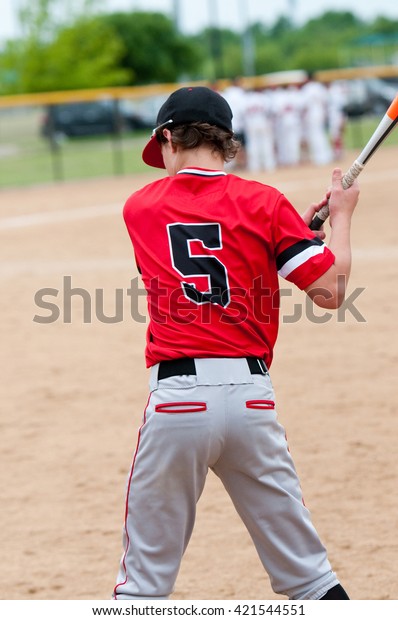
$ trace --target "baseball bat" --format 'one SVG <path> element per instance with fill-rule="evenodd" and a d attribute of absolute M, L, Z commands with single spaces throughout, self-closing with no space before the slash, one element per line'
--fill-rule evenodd
<path fill-rule="evenodd" d="M 363 169 L 366 164 L 375 152 L 395 127 L 398 121 L 398 94 L 397 94 L 382 119 L 358 157 L 347 172 L 343 175 L 342 182 L 343 188 L 346 189 L 350 187 Z M 309 226 L 311 230 L 319 230 L 329 216 L 329 207 L 326 203 L 315 216 Z"/>

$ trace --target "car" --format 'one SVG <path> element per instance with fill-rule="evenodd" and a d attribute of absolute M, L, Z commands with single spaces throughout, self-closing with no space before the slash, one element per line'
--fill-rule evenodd
<path fill-rule="evenodd" d="M 390 82 L 377 78 L 371 78 L 367 79 L 359 79 L 347 80 L 346 85 L 346 103 L 344 110 L 348 117 L 357 117 L 365 115 L 375 115 L 379 116 L 385 113 L 396 94 L 396 87 Z"/>
<path fill-rule="evenodd" d="M 367 80 L 368 93 L 372 103 L 372 112 L 378 115 L 383 115 L 397 94 L 397 87 L 385 80 L 375 78 Z"/>
<path fill-rule="evenodd" d="M 120 131 L 125 131 L 141 129 L 152 129 L 155 125 L 156 118 L 140 113 L 130 101 L 118 101 L 117 107 L 115 101 L 110 99 L 102 99 L 100 100 L 57 104 L 48 106 L 41 123 L 40 132 L 43 137 L 59 139 L 66 137 L 91 136 L 98 135 L 114 134 Z"/>

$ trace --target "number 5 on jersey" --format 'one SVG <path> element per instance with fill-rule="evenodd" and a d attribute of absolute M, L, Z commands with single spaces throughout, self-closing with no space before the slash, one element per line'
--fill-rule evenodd
<path fill-rule="evenodd" d="M 196 304 L 212 303 L 226 308 L 230 302 L 230 294 L 227 269 L 221 261 L 212 252 L 222 249 L 221 227 L 219 223 L 208 223 L 204 224 L 194 223 L 174 223 L 167 226 L 173 267 L 183 279 L 181 285 L 185 296 Z"/>

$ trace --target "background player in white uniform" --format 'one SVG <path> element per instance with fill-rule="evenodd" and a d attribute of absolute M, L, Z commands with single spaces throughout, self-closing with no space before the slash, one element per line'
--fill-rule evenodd
<path fill-rule="evenodd" d="M 349 225 L 359 195 L 357 183 L 343 191 L 341 169 L 334 170 L 329 204 L 332 230 L 328 248 L 308 227 L 319 205 L 310 207 L 302 219 L 278 189 L 224 173 L 224 163 L 236 155 L 237 145 L 233 137 L 231 108 L 219 94 L 202 86 L 175 90 L 159 111 L 155 133 L 143 151 L 144 162 L 167 170 L 168 176 L 143 187 L 126 201 L 124 217 L 148 296 L 149 322 L 145 362 L 150 369 L 150 392 L 129 476 L 125 512 L 124 549 L 114 593 L 116 599 L 163 599 L 171 595 L 183 555 L 193 530 L 196 507 L 209 469 L 219 476 L 249 532 L 274 590 L 292 599 L 348 599 L 331 566 L 306 508 L 284 431 L 277 418 L 274 393 L 269 373 L 278 327 L 278 274 L 294 283 L 323 307 L 338 308 L 344 295 L 338 276 L 348 279 L 351 266 Z"/>
<path fill-rule="evenodd" d="M 269 92 L 257 90 L 246 91 L 243 108 L 243 124 L 246 142 L 247 169 L 252 172 L 275 170 L 276 165 L 276 159 L 274 133 L 274 122 L 272 104 L 272 100 Z"/>
<path fill-rule="evenodd" d="M 342 81 L 334 81 L 329 84 L 328 91 L 328 123 L 330 139 L 333 152 L 333 156 L 336 161 L 342 158 L 344 147 L 344 133 L 346 122 L 345 106 L 347 102 L 346 90 Z"/>
<path fill-rule="evenodd" d="M 323 165 L 332 162 L 332 151 L 327 131 L 328 113 L 328 92 L 325 86 L 312 78 L 310 73 L 308 80 L 302 87 L 301 92 L 303 99 L 303 134 L 308 146 L 310 161 L 316 165 Z"/>
<path fill-rule="evenodd" d="M 241 147 L 235 158 L 229 162 L 229 168 L 245 168 L 247 164 L 246 151 L 246 139 L 244 122 L 246 93 L 244 87 L 242 86 L 240 78 L 235 78 L 231 84 L 223 90 L 222 95 L 227 101 L 233 113 L 233 130 L 236 137 L 241 142 Z"/>
<path fill-rule="evenodd" d="M 291 166 L 298 165 L 301 159 L 302 125 L 303 102 L 301 92 L 296 86 L 292 85 L 276 90 L 274 96 L 275 134 L 276 134 L 277 154 L 278 164 L 282 166 Z"/>

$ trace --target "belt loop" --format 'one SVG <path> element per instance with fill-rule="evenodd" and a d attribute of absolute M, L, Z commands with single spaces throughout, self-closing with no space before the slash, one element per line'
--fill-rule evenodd
<path fill-rule="evenodd" d="M 158 372 L 159 364 L 155 364 L 154 366 L 150 367 L 149 388 L 151 392 L 158 388 Z"/>

